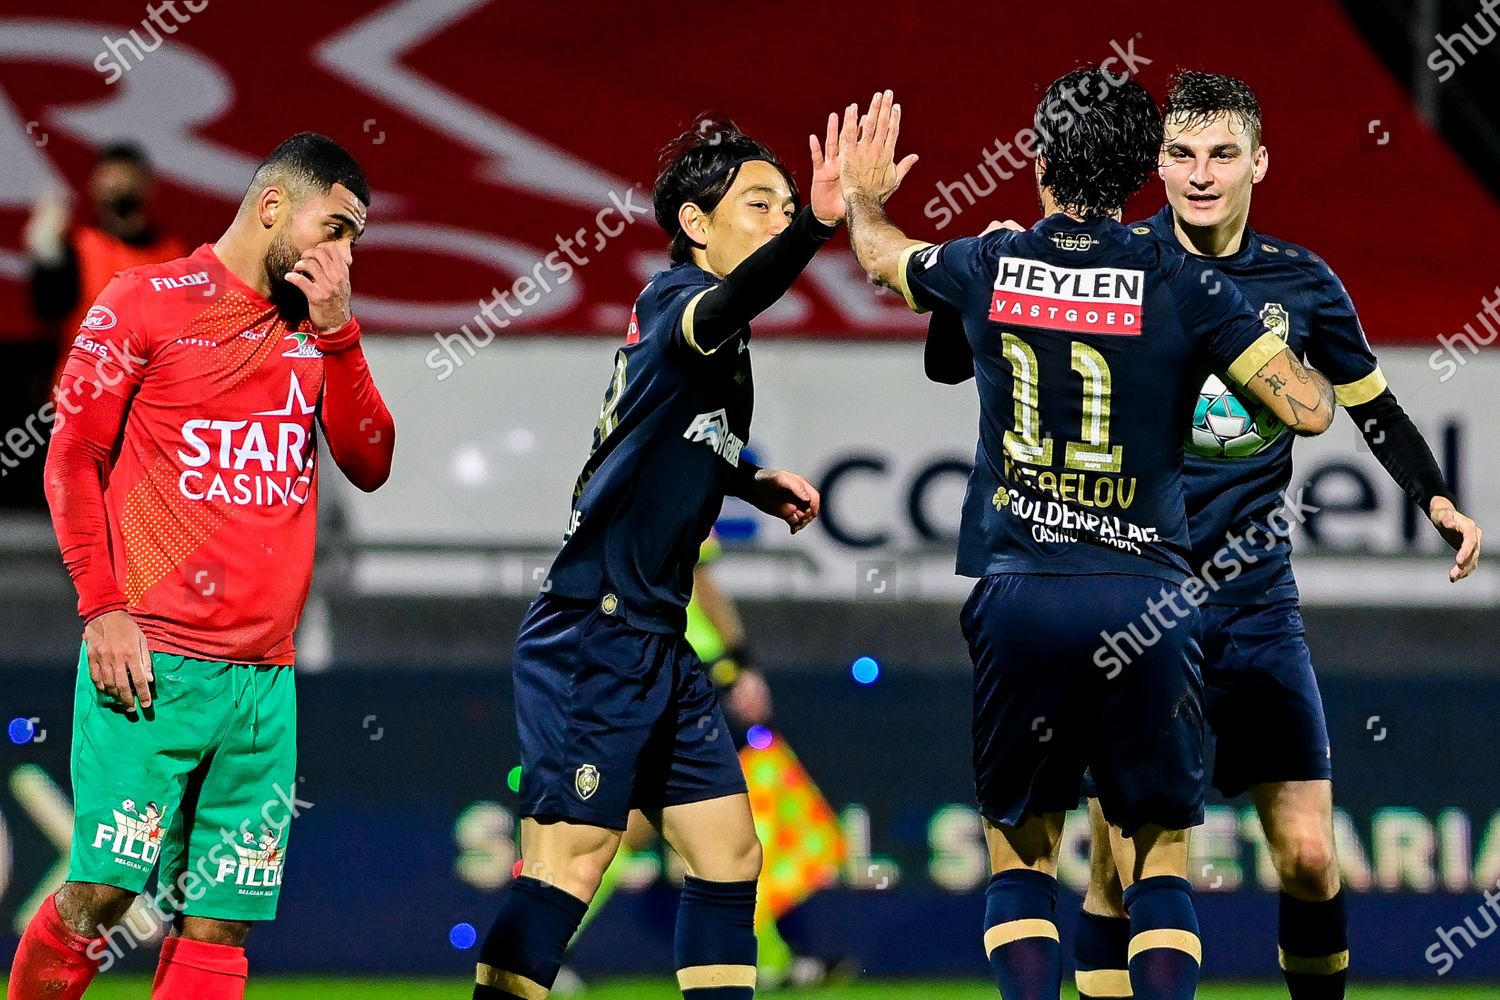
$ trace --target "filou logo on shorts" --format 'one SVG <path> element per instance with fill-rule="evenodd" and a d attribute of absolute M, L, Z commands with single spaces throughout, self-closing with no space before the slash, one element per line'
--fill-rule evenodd
<path fill-rule="evenodd" d="M 1115 268 L 1069 268 L 1050 265 L 1039 261 L 1001 256 L 998 261 L 989 320 L 1010 325 L 1074 332 L 1139 336 L 1144 288 L 1144 271 Z"/>
<path fill-rule="evenodd" d="M 218 883 L 232 883 L 254 895 L 266 895 L 252 890 L 270 890 L 282 884 L 285 853 L 279 842 L 279 832 L 263 829 L 258 837 L 246 830 L 241 832 L 241 843 L 230 843 L 236 856 L 232 858 L 220 858 L 217 876 Z"/>
<path fill-rule="evenodd" d="M 107 847 L 116 857 L 116 862 L 148 871 L 156 863 L 161 847 L 161 829 L 166 813 L 156 802 L 150 802 L 142 809 L 138 809 L 133 799 L 125 799 L 120 807 L 112 810 L 113 824 L 101 822 L 97 824 L 93 844 L 94 848 Z"/>

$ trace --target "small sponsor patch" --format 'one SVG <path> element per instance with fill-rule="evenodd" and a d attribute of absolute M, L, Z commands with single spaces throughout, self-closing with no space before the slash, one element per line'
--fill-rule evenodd
<path fill-rule="evenodd" d="M 107 306 L 95 305 L 90 308 L 81 324 L 82 329 L 100 331 L 109 329 L 117 326 L 117 317 Z"/>

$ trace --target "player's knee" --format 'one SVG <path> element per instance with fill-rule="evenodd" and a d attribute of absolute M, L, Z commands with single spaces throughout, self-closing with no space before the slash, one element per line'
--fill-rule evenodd
<path fill-rule="evenodd" d="M 1283 889 L 1290 893 L 1301 897 L 1330 898 L 1338 891 L 1338 877 L 1334 845 L 1326 833 L 1316 832 L 1296 837 L 1280 851 L 1277 860 L 1278 873 Z"/>
<path fill-rule="evenodd" d="M 91 883 L 67 882 L 57 891 L 56 902 L 59 915 L 68 927 L 77 933 L 91 937 L 97 936 L 102 928 L 108 929 L 121 922 L 138 894 L 113 886 Z"/>
<path fill-rule="evenodd" d="M 206 943 L 236 947 L 243 947 L 252 926 L 250 922 L 217 920 L 206 918 L 184 917 L 180 931 L 180 937 Z"/>
<path fill-rule="evenodd" d="M 747 832 L 737 837 L 728 837 L 718 842 L 710 852 L 696 852 L 694 857 L 686 859 L 691 875 L 711 881 L 749 881 L 758 879 L 763 865 L 763 849 L 752 828 Z"/>

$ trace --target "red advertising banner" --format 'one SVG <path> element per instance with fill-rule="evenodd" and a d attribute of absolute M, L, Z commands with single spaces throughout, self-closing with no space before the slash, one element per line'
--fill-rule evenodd
<path fill-rule="evenodd" d="M 1260 93 L 1273 169 L 1255 193 L 1255 227 L 1316 249 L 1344 278 L 1376 342 L 1428 343 L 1475 320 L 1500 279 L 1471 237 L 1497 228 L 1497 205 L 1441 140 L 1428 129 L 1334 2 L 1271 2 L 1206 18 L 1093 0 L 1029 8 L 961 3 L 651 4 L 643 7 L 530 0 L 401 0 L 372 4 L 270 0 L 167 0 L 149 5 L 119 0 L 21 0 L 0 17 L 0 331 L 11 337 L 33 333 L 21 232 L 35 198 L 48 187 L 70 188 L 85 220 L 83 185 L 95 150 L 114 139 L 133 139 L 146 149 L 160 172 L 160 217 L 191 245 L 215 239 L 228 223 L 258 159 L 288 133 L 311 128 L 334 136 L 357 153 L 377 191 L 355 273 L 358 310 L 368 328 L 424 335 L 459 332 L 488 302 L 506 333 L 626 333 L 633 297 L 665 259 L 665 240 L 649 209 L 657 149 L 701 109 L 718 109 L 773 146 L 806 182 L 808 133 L 820 130 L 828 112 L 891 86 L 904 106 L 902 146 L 923 156 L 891 207 L 914 237 L 935 241 L 978 232 L 992 219 L 1034 220 L 1037 205 L 1025 131 L 1043 87 L 1055 76 L 1085 62 L 1138 78 L 1160 96 L 1174 69 L 1203 68 L 1243 75 Z M 895 296 L 869 286 L 841 238 L 757 327 L 762 333 L 854 337 L 916 337 L 924 327 Z M 1132 218 L 1152 213 L 1163 200 L 1155 180 L 1131 203 Z"/>

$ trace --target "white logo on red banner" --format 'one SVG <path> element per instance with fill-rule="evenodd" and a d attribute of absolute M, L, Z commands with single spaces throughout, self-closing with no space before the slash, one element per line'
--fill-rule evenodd
<path fill-rule="evenodd" d="M 1009 325 L 1040 328 L 1075 333 L 1139 336 L 1144 288 L 1144 271 L 1113 268 L 1069 268 L 1050 265 L 1040 261 L 1008 257 L 999 258 L 989 319 Z"/>

